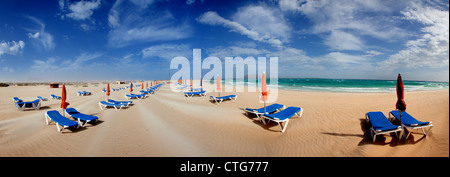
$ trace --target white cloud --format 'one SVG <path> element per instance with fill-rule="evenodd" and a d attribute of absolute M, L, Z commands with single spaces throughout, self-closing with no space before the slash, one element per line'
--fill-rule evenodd
<path fill-rule="evenodd" d="M 21 41 L 16 42 L 16 41 L 9 42 L 5 41 L 1 41 L 0 44 L 0 57 L 4 54 L 15 55 L 19 53 L 23 52 L 23 50 L 25 46 L 25 42 Z"/>
<path fill-rule="evenodd" d="M 37 42 L 39 46 L 43 47 L 44 50 L 52 50 L 54 49 L 56 45 L 51 34 L 45 31 L 45 24 L 40 20 L 34 17 L 30 16 L 24 16 L 29 19 L 37 25 L 40 27 L 37 29 L 28 29 L 29 32 L 28 35 L 29 38 L 32 39 Z"/>
<path fill-rule="evenodd" d="M 64 16 L 77 20 L 84 20 L 89 19 L 92 15 L 94 10 L 98 9 L 100 6 L 101 2 L 100 0 L 92 1 L 80 1 L 72 3 L 59 0 L 59 5 L 60 9 L 67 12 Z"/>
<path fill-rule="evenodd" d="M 248 6 L 239 9 L 236 13 L 232 15 L 231 20 L 226 19 L 222 17 L 213 11 L 209 11 L 201 15 L 196 19 L 201 23 L 211 25 L 221 25 L 227 28 L 231 31 L 239 33 L 248 37 L 253 40 L 270 44 L 274 46 L 279 47 L 283 45 L 283 43 L 288 42 L 290 35 L 290 28 L 288 24 L 281 13 L 274 9 L 262 6 Z"/>
<path fill-rule="evenodd" d="M 325 39 L 324 43 L 333 49 L 340 50 L 363 50 L 362 46 L 363 46 L 364 43 L 359 38 L 354 35 L 353 34 L 337 30 L 332 30 L 330 36 L 326 39 Z"/>
<path fill-rule="evenodd" d="M 398 1 L 372 1 L 358 0 L 336 1 L 321 1 L 299 0 L 279 0 L 279 6 L 282 11 L 287 12 L 299 13 L 304 15 L 314 24 L 310 30 L 311 34 L 319 34 L 324 36 L 324 44 L 328 45 L 331 49 L 340 50 L 365 50 L 369 47 L 365 45 L 364 37 L 368 36 L 389 41 L 400 39 L 406 37 L 407 33 L 396 25 L 398 21 L 393 15 L 399 7 Z M 339 45 L 339 40 L 344 40 L 344 46 Z M 341 33 L 349 38 L 340 36 Z"/>
<path fill-rule="evenodd" d="M 148 6 L 149 5 L 150 5 L 158 1 L 159 0 L 129 0 L 137 6 L 141 8 L 147 8 Z"/>
<path fill-rule="evenodd" d="M 258 49 L 253 47 L 241 46 L 230 46 L 228 47 L 218 46 L 213 48 L 207 49 L 206 53 L 210 56 L 217 57 L 221 59 L 223 59 L 226 57 L 244 57 L 253 56 L 251 57 L 265 56 L 265 55 L 270 52 L 264 49 Z"/>
<path fill-rule="evenodd" d="M 405 20 L 409 20 L 413 22 L 417 22 L 423 25 L 421 29 L 422 35 L 421 33 L 417 39 L 406 41 L 406 49 L 400 51 L 395 54 L 390 56 L 388 60 L 383 61 L 379 63 L 380 66 L 385 68 L 394 69 L 402 67 L 411 68 L 431 67 L 436 68 L 449 67 L 449 11 L 440 10 L 420 3 L 412 3 L 411 6 L 402 11 Z"/>
<path fill-rule="evenodd" d="M 327 59 L 325 60 L 328 62 L 332 62 L 342 64 L 360 64 L 366 61 L 368 59 L 364 56 L 358 55 L 352 55 L 339 52 L 332 52 L 328 54 L 323 57 Z"/>
<path fill-rule="evenodd" d="M 80 26 L 84 31 L 88 31 L 92 29 L 91 28 L 88 24 L 81 24 Z"/>
<path fill-rule="evenodd" d="M 58 66 L 54 65 L 56 61 L 56 59 L 54 58 L 50 58 L 45 61 L 43 60 L 33 60 L 33 65 L 31 67 L 32 70 L 35 71 L 44 72 L 53 71 L 58 69 Z"/>
<path fill-rule="evenodd" d="M 185 21 L 175 18 L 171 12 L 167 11 L 156 11 L 151 13 L 149 17 L 149 9 L 141 9 L 144 7 L 136 5 L 140 3 L 146 3 L 147 6 L 153 4 L 148 1 L 143 2 L 137 1 L 133 3 L 126 1 L 116 1 L 116 2 L 111 9 L 108 15 L 108 21 L 111 29 L 108 35 L 108 44 L 112 47 L 122 47 L 137 43 L 159 41 L 163 41 L 183 39 L 189 37 L 191 33 L 190 26 Z"/>
<path fill-rule="evenodd" d="M 370 56 L 372 56 L 383 55 L 384 53 L 378 51 L 372 50 L 367 51 L 365 52 Z"/>
<path fill-rule="evenodd" d="M 196 2 L 194 1 L 196 0 L 186 0 L 186 4 L 191 5 Z"/>
<path fill-rule="evenodd" d="M 34 63 L 31 68 L 35 71 L 45 72 L 46 73 L 51 75 L 52 74 L 65 72 L 63 73 L 70 73 L 71 75 L 75 75 L 81 73 L 85 74 L 89 72 L 90 71 L 94 71 L 99 69 L 101 68 L 96 67 L 96 64 L 92 60 L 96 59 L 104 55 L 99 53 L 93 53 L 91 54 L 87 53 L 83 53 L 79 55 L 79 56 L 72 60 L 73 59 L 64 59 L 66 60 L 58 59 L 53 57 L 49 58 L 45 61 L 41 60 L 34 60 Z"/>
<path fill-rule="evenodd" d="M 170 60 L 174 58 L 180 56 L 188 58 L 192 58 L 192 49 L 189 45 L 185 44 L 181 44 L 177 45 L 173 44 L 160 44 L 162 45 L 157 45 L 146 48 L 142 50 L 142 57 L 145 58 L 149 58 L 151 59 L 157 57 L 165 59 Z"/>

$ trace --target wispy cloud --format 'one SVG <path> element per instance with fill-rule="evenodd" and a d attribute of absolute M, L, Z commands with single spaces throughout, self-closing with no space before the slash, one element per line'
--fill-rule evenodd
<path fill-rule="evenodd" d="M 1 69 L 5 72 L 11 73 L 15 71 L 13 68 L 8 67 L 4 67 Z"/>
<path fill-rule="evenodd" d="M 144 7 L 151 6 L 158 1 L 132 1 L 132 3 L 125 1 L 116 1 L 109 13 L 108 18 L 109 25 L 111 29 L 108 35 L 108 44 L 112 47 L 123 47 L 137 43 L 159 41 L 165 41 L 183 39 L 189 37 L 192 32 L 188 23 L 182 20 L 175 18 L 170 11 L 152 11 L 152 9 Z M 139 5 L 140 4 L 145 4 L 145 6 Z"/>
<path fill-rule="evenodd" d="M 249 6 L 241 8 L 231 17 L 231 21 L 217 14 L 217 12 L 211 11 L 206 12 L 196 19 L 197 21 L 204 24 L 213 25 L 220 25 L 230 29 L 230 31 L 236 32 L 246 36 L 253 40 L 270 44 L 274 46 L 279 47 L 289 40 L 290 34 L 291 29 L 281 13 L 274 9 L 259 5 L 254 6 Z"/>
<path fill-rule="evenodd" d="M 399 67 L 415 68 L 426 67 L 441 68 L 449 66 L 449 11 L 441 10 L 436 7 L 432 7 L 427 4 L 416 2 L 410 4 L 412 5 L 401 12 L 404 16 L 404 19 L 414 23 L 418 23 L 422 25 L 420 37 L 416 38 L 417 39 L 407 41 L 405 45 L 407 49 L 401 50 L 395 54 L 389 57 L 389 59 L 379 63 L 380 66 L 391 69 L 401 68 Z"/>
<path fill-rule="evenodd" d="M 399 8 L 395 2 L 383 1 L 368 1 L 360 0 L 338 1 L 314 1 L 284 0 L 279 0 L 279 7 L 283 12 L 298 13 L 305 15 L 314 25 L 309 29 L 310 33 L 323 36 L 325 44 L 334 50 L 357 50 L 359 51 L 366 50 L 371 47 L 366 45 L 366 36 L 385 40 L 393 40 L 400 39 L 407 36 L 406 31 L 396 26 L 397 19 L 391 15 Z"/>
<path fill-rule="evenodd" d="M 35 24 L 38 25 L 38 28 L 32 29 L 28 29 L 26 30 L 30 31 L 27 36 L 31 39 L 37 42 L 39 47 L 41 47 L 45 50 L 52 50 L 54 49 L 56 45 L 51 34 L 45 31 L 45 23 L 44 23 L 40 20 L 34 17 L 30 16 L 24 16 L 27 18 Z"/>
<path fill-rule="evenodd" d="M 142 57 L 147 59 L 158 58 L 162 58 L 167 60 L 171 60 L 175 57 L 181 56 L 183 57 L 192 58 L 192 49 L 189 45 L 185 44 L 163 44 L 159 45 L 151 46 L 142 50 Z"/>
<path fill-rule="evenodd" d="M 33 60 L 33 64 L 31 66 L 32 71 L 35 72 L 43 72 L 51 74 L 54 74 L 60 72 L 66 72 L 64 73 L 70 72 L 71 74 L 78 73 L 82 73 L 87 71 L 95 67 L 92 63 L 94 62 L 87 62 L 96 59 L 103 55 L 103 54 L 99 53 L 95 53 L 91 54 L 87 53 L 83 53 L 77 57 L 73 60 L 69 59 L 64 60 L 55 58 L 56 57 L 51 57 L 46 60 L 41 60 L 39 59 Z"/>

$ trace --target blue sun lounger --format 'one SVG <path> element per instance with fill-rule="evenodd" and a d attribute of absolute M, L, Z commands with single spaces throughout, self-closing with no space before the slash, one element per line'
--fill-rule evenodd
<path fill-rule="evenodd" d="M 138 95 L 134 94 L 129 94 L 125 95 L 125 96 L 127 100 L 134 99 L 141 99 L 146 97 L 149 95 L 142 94 Z"/>
<path fill-rule="evenodd" d="M 68 119 L 63 116 L 56 110 L 46 111 L 45 116 L 47 125 L 49 125 L 50 121 L 52 121 L 56 123 L 56 128 L 57 126 L 58 131 L 62 133 L 62 132 L 65 128 L 76 127 L 74 128 L 79 128 L 80 124 L 78 122 Z M 60 127 L 61 125 L 62 129 Z"/>
<path fill-rule="evenodd" d="M 67 108 L 65 111 L 66 114 L 75 119 L 77 119 L 78 123 L 83 127 L 89 122 L 96 122 L 98 119 L 98 117 L 96 116 L 89 115 L 78 112 L 75 108 Z M 81 121 L 85 122 L 83 125 Z"/>
<path fill-rule="evenodd" d="M 265 123 L 264 119 L 261 118 L 261 115 L 265 114 L 269 114 L 280 110 L 285 108 L 285 106 L 280 104 L 275 103 L 268 106 L 266 106 L 266 112 L 264 112 L 264 106 L 263 108 L 255 109 L 249 108 L 245 108 L 244 112 L 245 111 L 248 115 L 248 113 L 255 114 L 261 122 L 262 120 L 265 125 Z"/>
<path fill-rule="evenodd" d="M 393 125 L 386 117 L 383 113 L 378 111 L 379 112 L 370 112 L 366 113 L 366 120 L 370 121 L 371 125 L 370 132 L 373 139 L 373 142 L 375 142 L 376 136 L 381 134 L 394 133 L 399 137 L 401 137 L 404 130 L 400 127 L 402 126 Z M 399 134 L 401 135 L 397 135 L 397 132 L 401 133 Z"/>
<path fill-rule="evenodd" d="M 100 100 L 99 105 L 102 110 L 104 110 L 104 108 L 109 107 L 113 107 L 117 110 L 121 110 L 122 107 L 126 107 L 127 104 L 119 103 L 112 103 L 105 101 L 101 101 Z"/>
<path fill-rule="evenodd" d="M 192 96 L 197 95 L 201 96 L 201 97 L 206 95 L 206 91 L 199 91 L 197 92 L 184 92 L 185 96 L 188 97 L 194 97 Z"/>
<path fill-rule="evenodd" d="M 26 108 L 31 108 L 37 110 L 39 110 L 41 105 L 40 99 L 36 99 L 36 100 L 29 102 L 16 102 L 15 105 L 20 111 L 22 111 Z"/>
<path fill-rule="evenodd" d="M 83 91 L 78 91 L 77 94 L 79 96 L 84 96 L 91 95 L 91 92 Z"/>
<path fill-rule="evenodd" d="M 42 96 L 38 96 L 36 97 L 42 101 L 47 101 L 49 99 L 45 98 L 41 97 Z"/>
<path fill-rule="evenodd" d="M 61 96 L 57 96 L 53 94 L 51 94 L 52 99 L 61 99 Z"/>
<path fill-rule="evenodd" d="M 210 101 L 213 102 L 215 101 L 219 106 L 220 102 L 221 104 L 223 100 L 235 100 L 237 99 L 237 95 L 228 95 L 226 96 L 216 97 L 210 96 Z"/>
<path fill-rule="evenodd" d="M 132 105 L 132 101 L 117 101 L 110 99 L 108 99 L 108 102 L 115 104 L 126 104 L 127 108 L 131 103 Z"/>
<path fill-rule="evenodd" d="M 143 94 L 154 94 L 154 90 L 141 90 L 140 93 Z"/>
<path fill-rule="evenodd" d="M 300 118 L 302 115 L 303 109 L 299 107 L 289 107 L 287 108 L 282 110 L 276 113 L 272 114 L 263 114 L 263 116 L 262 117 L 270 121 L 272 121 L 277 122 L 281 129 L 282 133 L 284 133 L 290 119 L 291 118 L 295 115 L 296 115 Z M 284 126 L 284 128 L 281 124 L 282 122 L 286 122 Z M 267 112 L 267 107 L 266 110 Z"/>
<path fill-rule="evenodd" d="M 424 135 L 426 135 L 431 131 L 433 124 L 432 126 L 432 122 L 424 122 L 416 120 L 416 119 L 406 112 L 403 112 L 402 115 L 402 122 L 401 122 L 405 128 L 411 129 L 406 137 L 407 140 L 410 134 L 411 134 L 412 130 L 421 128 Z M 392 114 L 393 116 L 393 117 L 399 121 L 400 121 L 400 112 L 397 110 L 393 110 L 395 111 L 390 111 L 389 117 L 390 119 Z M 425 130 L 426 127 L 430 127 L 428 131 L 426 133 Z"/>

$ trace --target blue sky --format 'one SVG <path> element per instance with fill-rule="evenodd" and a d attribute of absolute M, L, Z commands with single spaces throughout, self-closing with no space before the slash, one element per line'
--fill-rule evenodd
<path fill-rule="evenodd" d="M 208 0 L 92 0 L 79 1 L 57 0 L 38 1 L 28 0 L 8 0 L 0 2 L 0 81 L 101 81 L 169 79 L 170 60 L 177 56 L 183 56 L 191 60 L 194 47 L 202 50 L 202 59 L 211 56 L 219 57 L 222 61 L 226 56 L 238 57 L 279 57 L 279 77 L 298 77 L 368 79 L 396 79 L 397 73 L 401 73 L 405 80 L 449 81 L 449 1 L 371 0 L 308 1 L 303 0 L 230 1 Z M 171 75 L 178 70 L 171 70 Z"/>

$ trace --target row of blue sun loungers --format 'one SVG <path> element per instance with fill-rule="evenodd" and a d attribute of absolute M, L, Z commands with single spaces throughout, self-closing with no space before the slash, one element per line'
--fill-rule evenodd
<path fill-rule="evenodd" d="M 127 100 L 134 99 L 140 99 L 148 97 L 148 94 L 154 94 L 156 90 L 157 91 L 162 85 L 163 84 L 159 84 L 154 86 L 153 86 L 140 91 L 141 94 L 129 94 L 125 95 L 125 96 Z"/>
<path fill-rule="evenodd" d="M 77 129 L 80 127 L 84 127 L 88 122 L 94 123 L 98 121 L 98 117 L 96 116 L 89 115 L 78 112 L 75 108 L 67 108 L 64 113 L 70 117 L 68 118 L 67 118 L 62 115 L 56 110 L 47 111 L 45 114 L 45 119 L 48 126 L 51 122 L 55 122 L 58 132 L 62 132 L 64 129 L 69 128 L 73 128 Z M 72 118 L 76 120 L 76 121 L 69 119 L 70 118 Z"/>
<path fill-rule="evenodd" d="M 397 137 L 401 138 L 405 130 L 406 129 L 410 129 L 406 138 L 407 140 L 410 135 L 413 129 L 422 129 L 423 134 L 426 135 L 431 131 L 432 126 L 432 122 L 425 122 L 419 121 L 406 112 L 400 113 L 402 114 L 401 121 L 401 125 L 395 125 L 390 122 L 395 120 L 400 121 L 400 114 L 399 110 L 389 111 L 389 120 L 382 112 L 376 111 L 378 112 L 370 112 L 366 113 L 366 120 L 371 122 L 370 133 L 374 143 L 377 135 L 387 134 L 394 133 Z M 425 128 L 430 127 L 426 133 Z M 391 114 L 393 117 L 395 118 L 391 118 Z"/>
<path fill-rule="evenodd" d="M 97 122 L 99 117 L 95 116 L 81 113 L 74 108 L 67 108 L 64 113 L 69 117 L 67 118 L 62 115 L 56 110 L 46 111 L 45 116 L 46 122 L 48 126 L 51 122 L 55 122 L 58 132 L 63 132 L 64 129 L 69 128 L 73 128 L 77 129 L 80 127 L 84 127 L 87 123 L 92 122 Z M 35 101 L 25 102 L 17 97 L 13 97 L 13 101 L 15 105 L 18 109 L 22 111 L 27 108 L 30 108 L 38 110 L 41 106 L 41 100 L 48 100 L 40 96 L 39 95 Z M 117 110 L 121 110 L 124 107 L 128 107 L 133 101 L 117 101 L 110 99 L 107 101 L 100 101 L 99 104 L 100 108 L 103 110 L 107 107 L 113 107 Z M 146 90 L 150 92 L 156 91 L 162 84 L 160 84 Z M 79 95 L 88 95 L 91 93 L 84 91 L 82 92 L 78 92 Z M 57 96 L 53 94 L 51 94 L 52 99 L 61 99 L 61 96 Z M 130 94 L 137 97 L 143 97 L 148 95 L 138 95 Z M 70 119 L 69 118 L 75 119 L 75 121 Z"/>

